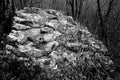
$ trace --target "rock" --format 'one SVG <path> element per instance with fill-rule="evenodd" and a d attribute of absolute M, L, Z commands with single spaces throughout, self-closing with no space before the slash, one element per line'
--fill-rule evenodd
<path fill-rule="evenodd" d="M 51 51 L 53 47 L 56 47 L 60 44 L 58 42 L 54 41 L 50 42 L 46 45 L 45 49 L 46 48 L 45 50 L 47 51 Z"/>
<path fill-rule="evenodd" d="M 46 22 L 47 23 L 45 24 L 50 26 L 56 30 L 60 25 L 59 21 L 55 20 L 50 20 L 52 21 Z"/>
<path fill-rule="evenodd" d="M 15 41 L 16 39 L 18 42 L 22 42 L 20 41 L 24 40 L 24 33 L 20 31 L 16 31 L 14 30 L 7 36 L 10 38 Z"/>
<path fill-rule="evenodd" d="M 60 69 L 59 65 L 57 65 L 59 61 L 60 61 L 66 64 L 63 65 L 66 66 L 69 64 L 77 65 L 77 63 L 78 61 L 82 63 L 84 63 L 86 58 L 92 62 L 91 64 L 93 64 L 95 63 L 91 61 L 95 58 L 91 57 L 98 53 L 100 53 L 104 56 L 101 58 L 102 57 L 97 58 L 101 60 L 105 59 L 104 54 L 107 53 L 107 49 L 103 44 L 101 41 L 95 39 L 85 26 L 82 26 L 78 23 L 74 21 L 72 17 L 68 16 L 66 16 L 62 13 L 55 10 L 44 10 L 37 8 L 24 8 L 26 9 L 22 10 L 16 12 L 17 16 L 14 17 L 14 23 L 13 27 L 15 28 L 8 36 L 8 37 L 10 40 L 11 41 L 16 41 L 17 47 L 19 48 L 16 48 L 12 45 L 8 44 L 11 46 L 7 46 L 5 47 L 9 50 L 12 49 L 14 53 L 18 54 L 15 52 L 19 51 L 19 54 L 23 54 L 23 53 L 29 56 L 33 61 L 34 63 L 40 65 L 43 69 L 47 64 L 47 69 L 51 69 L 58 70 Z M 50 59 L 50 63 L 48 64 L 44 61 L 49 61 Z M 14 50 L 18 50 L 16 51 L 14 52 Z M 109 63 L 109 61 L 105 61 L 107 62 Z M 102 62 L 103 64 L 104 62 L 104 61 Z"/>

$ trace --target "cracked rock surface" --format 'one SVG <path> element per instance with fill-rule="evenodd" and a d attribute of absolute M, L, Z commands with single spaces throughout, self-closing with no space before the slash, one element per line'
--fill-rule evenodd
<path fill-rule="evenodd" d="M 91 61 L 96 58 L 96 57 L 101 60 L 101 62 L 108 64 L 110 64 L 110 60 L 106 58 L 105 58 L 104 54 L 108 53 L 106 48 L 101 41 L 95 39 L 92 35 L 87 29 L 86 27 L 80 25 L 79 23 L 75 22 L 71 16 L 67 16 L 65 15 L 61 12 L 53 10 L 44 10 L 37 8 L 32 7 L 34 8 L 26 8 L 23 10 L 18 11 L 17 10 L 16 15 L 14 18 L 13 30 L 12 31 L 7 37 L 9 41 L 14 42 L 15 45 L 10 44 L 6 45 L 7 51 L 10 52 L 14 53 L 15 58 L 16 57 L 19 56 L 19 58 L 17 59 L 21 60 L 32 59 L 34 65 L 40 65 L 40 67 L 48 69 L 56 70 L 60 70 L 62 67 L 63 64 L 64 68 L 69 65 L 71 64 L 75 66 L 79 63 L 85 63 L 83 62 L 87 59 L 88 61 L 89 59 L 88 64 L 92 66 L 96 63 Z"/>

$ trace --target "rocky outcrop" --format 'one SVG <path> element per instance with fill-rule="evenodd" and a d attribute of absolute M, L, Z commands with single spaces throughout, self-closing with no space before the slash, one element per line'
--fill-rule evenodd
<path fill-rule="evenodd" d="M 9 43 L 6 45 L 7 51 L 8 54 L 12 52 L 14 56 L 14 58 L 16 58 L 19 60 L 30 60 L 32 61 L 34 65 L 38 65 L 43 68 L 47 69 L 56 70 L 58 71 L 62 69 L 67 67 L 72 64 L 72 66 L 76 66 L 79 64 L 85 64 L 86 62 L 86 60 L 89 67 L 101 66 L 101 64 L 110 65 L 112 64 L 112 61 L 105 56 L 103 55 L 107 54 L 107 49 L 103 44 L 101 41 L 95 39 L 92 35 L 87 29 L 87 28 L 74 21 L 72 17 L 70 16 L 66 16 L 61 12 L 53 10 L 43 10 L 39 8 L 33 8 L 35 7 L 31 8 L 26 8 L 23 10 L 18 11 L 17 10 L 16 15 L 14 18 L 13 30 L 12 31 L 8 36 L 7 38 L 10 43 Z M 98 62 L 95 60 L 98 59 Z M 12 44 L 14 41 L 14 45 Z"/>

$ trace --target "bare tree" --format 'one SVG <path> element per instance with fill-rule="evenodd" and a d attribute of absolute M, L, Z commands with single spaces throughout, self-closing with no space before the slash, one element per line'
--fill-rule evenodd
<path fill-rule="evenodd" d="M 24 5 L 23 7 L 23 0 L 19 0 L 21 10 L 22 8 L 23 10 Z"/>
<path fill-rule="evenodd" d="M 79 16 L 80 17 L 83 6 L 83 4 L 84 0 L 67 0 L 67 5 L 69 5 L 71 9 L 71 13 L 73 18 L 76 20 L 78 20 Z"/>
<path fill-rule="evenodd" d="M 79 1 L 76 0 L 76 5 L 77 3 L 79 4 L 75 6 L 77 7 L 76 10 L 76 20 L 80 17 L 83 7 L 84 0 L 77 0 Z"/>
<path fill-rule="evenodd" d="M 107 19 L 108 18 L 113 6 L 113 2 L 116 0 L 110 0 L 108 7 L 107 13 L 105 15 L 105 22 Z"/>
<path fill-rule="evenodd" d="M 110 12 L 112 10 L 112 4 L 113 4 L 114 0 L 110 0 L 106 14 L 104 15 L 102 14 L 102 10 L 101 10 L 101 4 L 100 4 L 100 0 L 97 0 L 98 15 L 99 15 L 100 25 L 101 27 L 98 33 L 99 33 L 99 37 L 101 40 L 103 40 L 104 44 L 108 47 L 108 36 L 107 36 L 108 34 L 107 34 L 107 31 L 108 29 L 107 29 L 107 26 L 105 25 L 106 24 L 107 18 L 109 17 Z M 104 16 L 104 17 L 103 17 Z"/>
<path fill-rule="evenodd" d="M 19 8 L 22 9 L 27 6 L 28 6 L 27 3 L 28 2 L 32 0 L 17 0 L 19 1 L 16 0 L 15 3 L 19 3 L 20 7 L 19 5 Z M 30 4 L 31 4 L 31 3 L 30 2 Z M 18 8 L 18 5 L 17 6 Z"/>
<path fill-rule="evenodd" d="M 13 19 L 15 12 L 14 4 L 14 0 L 3 0 L 1 4 L 0 5 L 1 6 L 0 9 L 0 14 L 1 12 L 0 17 L 0 24 L 1 26 L 0 27 L 4 28 L 3 29 L 3 33 L 7 33 L 8 34 L 10 32 L 12 24 Z"/>
<path fill-rule="evenodd" d="M 1 43 L 1 42 L 5 40 L 7 35 L 11 32 L 13 22 L 13 18 L 15 14 L 14 0 L 2 0 L 0 4 L 0 45 L 2 47 L 4 47 L 3 43 Z"/>
<path fill-rule="evenodd" d="M 74 12 L 75 14 L 74 4 L 74 0 L 67 0 L 67 5 L 70 5 L 71 9 L 71 12 L 73 19 L 75 16 Z"/>
<path fill-rule="evenodd" d="M 33 7 L 34 3 L 33 5 L 33 0 L 30 0 L 30 3 L 29 7 Z"/>

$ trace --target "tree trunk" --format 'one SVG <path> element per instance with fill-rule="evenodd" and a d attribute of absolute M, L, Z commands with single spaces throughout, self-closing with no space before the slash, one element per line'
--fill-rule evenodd
<path fill-rule="evenodd" d="M 14 0 L 2 0 L 0 4 L 0 46 L 4 47 L 3 46 L 3 42 L 6 38 L 6 37 L 11 31 L 13 22 L 13 18 L 15 13 Z"/>
<path fill-rule="evenodd" d="M 107 38 L 106 29 L 103 23 L 102 13 L 101 13 L 100 0 L 97 0 L 98 13 L 100 21 L 100 27 L 101 27 L 98 33 L 100 40 L 102 40 L 105 45 L 107 46 L 105 47 L 108 47 L 108 43 Z"/>

